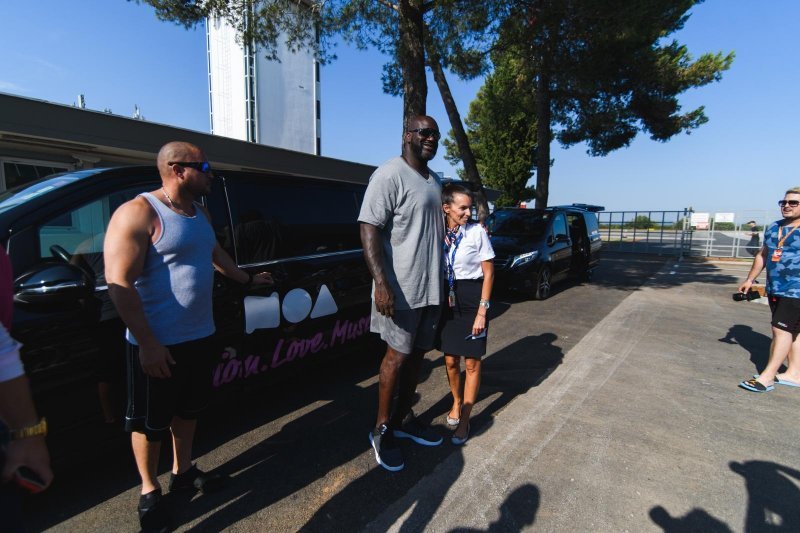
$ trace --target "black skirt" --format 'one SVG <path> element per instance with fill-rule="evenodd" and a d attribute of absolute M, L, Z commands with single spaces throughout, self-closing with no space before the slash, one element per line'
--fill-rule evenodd
<path fill-rule="evenodd" d="M 470 336 L 479 305 L 484 279 L 456 280 L 454 288 L 455 296 L 455 307 L 450 307 L 445 299 L 439 327 L 438 348 L 446 354 L 474 358 L 479 358 L 486 353 L 486 337 L 467 341 L 466 337 Z M 445 291 L 449 294 L 449 285 L 445 280 Z"/>

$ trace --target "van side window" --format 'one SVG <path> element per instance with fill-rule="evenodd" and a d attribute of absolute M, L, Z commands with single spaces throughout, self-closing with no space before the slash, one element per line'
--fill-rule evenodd
<path fill-rule="evenodd" d="M 557 213 L 553 220 L 553 236 L 557 237 L 560 235 L 569 236 L 565 219 L 563 213 Z"/>
<path fill-rule="evenodd" d="M 352 250 L 361 248 L 357 218 L 364 187 L 350 184 L 293 178 L 245 178 L 227 178 L 227 186 L 237 260 L 239 264 L 257 263 L 271 260 Z"/>
<path fill-rule="evenodd" d="M 587 231 L 590 235 L 598 233 L 599 230 L 598 217 L 597 213 L 590 213 L 584 219 L 587 225 Z"/>
<path fill-rule="evenodd" d="M 232 258 L 236 258 L 233 242 L 233 236 L 228 212 L 224 182 L 227 178 L 216 177 L 212 183 L 211 192 L 205 196 L 205 204 L 211 217 L 212 226 L 218 243 Z"/>
<path fill-rule="evenodd" d="M 71 256 L 70 262 L 79 266 L 88 272 L 94 274 L 99 286 L 104 283 L 103 243 L 107 227 L 112 213 L 123 203 L 133 198 L 140 193 L 152 189 L 152 185 L 148 185 L 111 193 L 79 207 L 57 215 L 38 227 L 37 233 L 39 240 L 39 258 L 44 259 L 58 257 L 57 250 L 62 249 Z"/>

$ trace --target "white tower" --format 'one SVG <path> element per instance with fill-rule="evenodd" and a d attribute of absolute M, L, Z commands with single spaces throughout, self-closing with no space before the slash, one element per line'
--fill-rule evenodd
<path fill-rule="evenodd" d="M 280 44 L 278 54 L 280 61 L 267 61 L 264 53 L 253 47 L 236 43 L 236 31 L 222 19 L 206 20 L 211 134 L 224 136 L 302 152 L 320 155 L 320 98 L 319 65 L 310 52 L 304 51 L 293 53 Z"/>

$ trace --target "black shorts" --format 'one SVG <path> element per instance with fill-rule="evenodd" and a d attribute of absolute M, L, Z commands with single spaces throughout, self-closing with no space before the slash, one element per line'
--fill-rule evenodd
<path fill-rule="evenodd" d="M 779 329 L 795 334 L 800 333 L 800 299 L 796 298 L 776 296 L 769 296 L 769 303 L 772 313 L 772 326 Z"/>
<path fill-rule="evenodd" d="M 168 435 L 172 418 L 176 416 L 186 420 L 196 419 L 198 415 L 209 403 L 212 391 L 212 365 L 219 352 L 214 336 L 167 346 L 176 364 L 170 366 L 171 378 L 156 378 L 146 375 L 142 370 L 139 358 L 139 347 L 128 343 L 127 348 L 127 376 L 128 402 L 125 423 L 126 431 L 144 433 L 149 441 L 161 440 Z"/>

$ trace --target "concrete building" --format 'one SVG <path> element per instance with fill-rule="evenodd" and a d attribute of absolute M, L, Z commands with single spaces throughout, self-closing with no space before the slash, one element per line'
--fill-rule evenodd
<path fill-rule="evenodd" d="M 283 45 L 279 46 L 278 61 L 267 60 L 263 51 L 255 47 L 237 42 L 235 29 L 223 20 L 214 18 L 206 20 L 209 86 L 210 128 L 212 134 L 313 154 L 320 155 L 320 96 L 319 65 L 312 54 L 306 51 L 293 53 Z"/>

